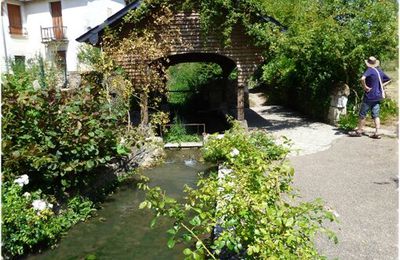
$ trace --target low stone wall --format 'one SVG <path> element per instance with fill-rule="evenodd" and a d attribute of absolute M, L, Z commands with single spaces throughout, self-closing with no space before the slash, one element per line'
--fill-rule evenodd
<path fill-rule="evenodd" d="M 118 177 L 122 176 L 130 172 L 131 170 L 139 168 L 146 168 L 151 167 L 155 165 L 161 161 L 165 156 L 165 152 L 163 148 L 164 144 L 159 138 L 155 137 L 151 137 L 146 139 L 146 143 L 138 148 L 136 146 L 131 148 L 132 150 L 130 154 L 121 160 L 108 165 L 107 168 L 111 171 Z"/>
<path fill-rule="evenodd" d="M 130 154 L 122 159 L 112 162 L 105 166 L 97 167 L 93 172 L 97 178 L 89 185 L 89 188 L 83 194 L 95 200 L 96 200 L 111 192 L 118 183 L 118 178 L 128 175 L 134 169 L 151 167 L 159 163 L 165 156 L 162 140 L 161 141 L 155 137 L 147 139 L 145 144 L 139 147 L 133 147 Z"/>

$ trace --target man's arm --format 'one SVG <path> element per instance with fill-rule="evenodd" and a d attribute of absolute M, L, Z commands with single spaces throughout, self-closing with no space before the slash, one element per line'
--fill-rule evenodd
<path fill-rule="evenodd" d="M 389 84 L 389 82 L 390 84 L 392 80 L 388 80 L 388 81 L 382 83 L 382 85 L 383 87 Z"/>
<path fill-rule="evenodd" d="M 366 77 L 364 76 L 362 76 L 360 80 L 362 86 L 365 92 L 368 92 L 372 89 L 366 85 L 366 80 L 365 82 Z"/>

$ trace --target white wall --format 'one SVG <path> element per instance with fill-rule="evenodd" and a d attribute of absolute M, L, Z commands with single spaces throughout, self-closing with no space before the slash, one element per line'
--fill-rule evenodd
<path fill-rule="evenodd" d="M 76 59 L 78 48 L 80 44 L 74 40 L 86 32 L 90 29 L 104 22 L 107 18 L 121 9 L 125 6 L 124 0 L 89 0 L 85 1 L 79 0 L 62 0 L 63 16 L 63 21 L 64 25 L 68 26 L 67 31 L 69 41 L 67 55 L 67 71 L 74 71 L 78 70 L 78 64 Z M 82 2 L 86 2 L 84 6 L 81 5 Z"/>
<path fill-rule="evenodd" d="M 9 23 L 6 7 L 2 20 L 2 28 L 4 31 L 4 39 L 3 36 L 3 30 L 0 34 L 1 49 L 0 51 L 1 59 L 0 69 L 2 72 L 6 70 L 5 56 L 6 51 L 9 58 L 18 55 L 24 56 L 28 59 L 33 58 L 40 53 L 44 57 L 49 58 L 49 50 L 45 44 L 41 43 L 41 36 L 40 27 L 52 27 L 52 21 L 49 0 L 39 0 L 26 2 L 22 2 L 14 0 L 7 0 L 6 3 L 19 4 L 21 7 L 23 26 L 28 31 L 28 36 L 10 36 L 8 27 Z M 68 42 L 60 48 L 67 50 L 67 71 L 76 71 L 78 68 L 77 57 L 76 59 L 79 43 L 74 40 L 84 33 L 90 28 L 96 26 L 121 9 L 125 6 L 124 0 L 61 0 L 63 21 L 63 25 L 67 27 L 67 34 Z"/>

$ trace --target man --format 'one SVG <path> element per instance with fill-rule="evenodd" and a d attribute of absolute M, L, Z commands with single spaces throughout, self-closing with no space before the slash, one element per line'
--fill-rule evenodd
<path fill-rule="evenodd" d="M 385 97 L 384 87 L 392 81 L 379 67 L 379 60 L 372 56 L 365 61 L 367 69 L 362 76 L 360 80 L 364 91 L 364 95 L 359 114 L 359 121 L 357 130 L 349 133 L 350 136 L 362 136 L 367 114 L 371 109 L 371 115 L 374 121 L 375 127 L 375 133 L 369 137 L 376 139 L 380 139 L 381 137 L 379 133 L 380 125 L 379 113 L 380 111 L 380 104 L 381 100 Z"/>

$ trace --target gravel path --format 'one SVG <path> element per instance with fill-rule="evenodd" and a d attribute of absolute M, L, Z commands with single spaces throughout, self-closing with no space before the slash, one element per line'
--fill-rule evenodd
<path fill-rule="evenodd" d="M 277 138 L 284 136 L 290 139 L 293 143 L 291 156 L 305 155 L 326 150 L 331 147 L 331 144 L 336 140 L 347 135 L 334 126 L 323 123 L 312 121 L 308 119 L 296 112 L 281 106 L 269 106 L 263 105 L 264 101 L 262 94 L 258 93 L 256 94 L 250 93 L 250 101 L 251 107 L 245 110 L 245 117 L 249 128 L 258 128 L 265 129 Z M 390 128 L 382 128 L 381 133 L 392 138 L 397 136 L 397 130 L 394 126 Z M 375 129 L 369 128 L 365 128 L 367 134 L 372 134 Z"/>

